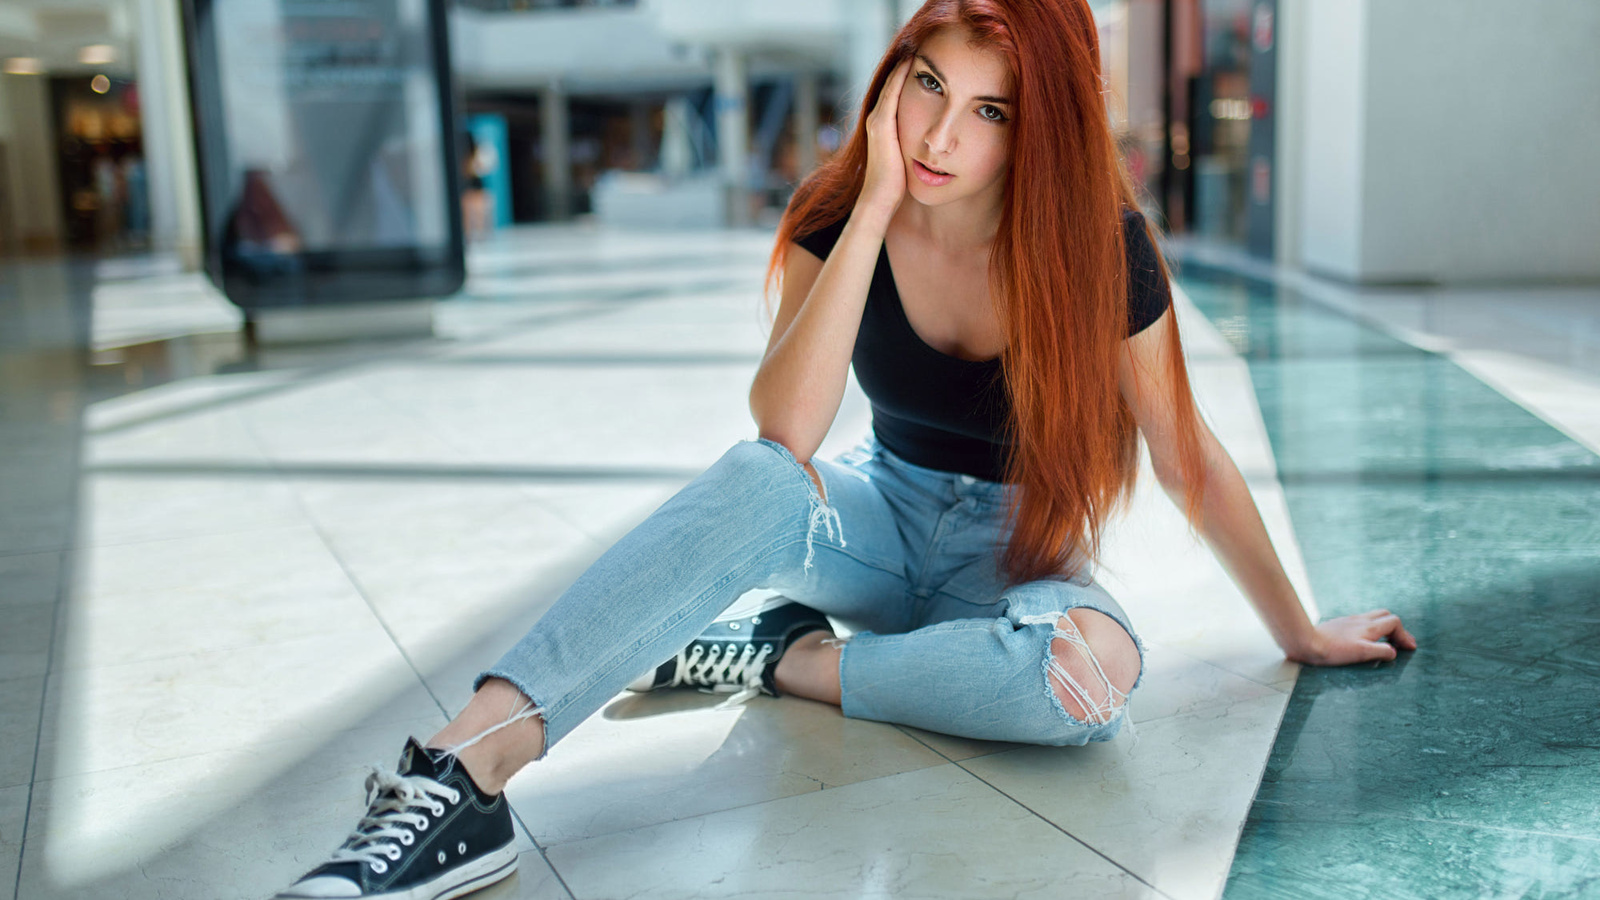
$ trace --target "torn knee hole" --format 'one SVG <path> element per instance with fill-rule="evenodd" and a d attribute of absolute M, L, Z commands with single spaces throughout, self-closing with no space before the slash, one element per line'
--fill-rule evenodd
<path fill-rule="evenodd" d="M 1108 616 L 1093 610 L 1076 609 L 1057 618 L 1051 643 L 1048 670 L 1052 689 L 1068 715 L 1091 724 L 1105 724 L 1113 720 L 1125 703 L 1141 671 L 1137 646 L 1122 626 Z"/>
<path fill-rule="evenodd" d="M 810 517 L 806 537 L 806 554 L 802 568 L 809 573 L 815 558 L 815 542 L 819 529 L 825 531 L 828 538 L 837 541 L 841 548 L 847 546 L 841 520 L 837 510 L 829 505 L 821 476 L 809 461 L 800 466 L 812 480 L 817 490 L 811 501 Z"/>
<path fill-rule="evenodd" d="M 815 468 L 812 463 L 808 461 L 800 466 L 810 478 L 817 490 L 819 496 L 825 504 L 827 501 L 826 489 L 818 471 Z"/>

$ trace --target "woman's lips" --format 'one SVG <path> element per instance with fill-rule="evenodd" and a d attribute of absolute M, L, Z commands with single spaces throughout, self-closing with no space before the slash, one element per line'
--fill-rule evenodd
<path fill-rule="evenodd" d="M 937 172 L 918 160 L 913 160 L 913 169 L 919 180 L 930 186 L 941 186 L 950 182 L 955 176 L 950 174 Z"/>

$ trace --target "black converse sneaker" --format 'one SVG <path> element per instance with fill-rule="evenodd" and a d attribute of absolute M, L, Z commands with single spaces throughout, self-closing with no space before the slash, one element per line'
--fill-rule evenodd
<path fill-rule="evenodd" d="M 739 603 L 718 617 L 704 633 L 675 656 L 627 686 L 630 691 L 645 692 L 668 687 L 691 686 L 714 693 L 736 693 L 728 702 L 737 703 L 761 693 L 778 696 L 773 676 L 778 662 L 788 647 L 801 636 L 816 630 L 832 630 L 824 613 L 777 595 L 754 605 Z"/>
<path fill-rule="evenodd" d="M 491 798 L 480 791 L 457 761 L 437 750 L 426 750 L 410 738 L 403 752 L 397 774 L 374 771 L 367 778 L 368 810 L 344 844 L 324 863 L 277 896 L 277 900 L 303 900 L 307 898 L 383 898 L 387 900 L 446 900 L 459 897 L 512 875 L 517 863 L 511 814 L 503 794 Z"/>

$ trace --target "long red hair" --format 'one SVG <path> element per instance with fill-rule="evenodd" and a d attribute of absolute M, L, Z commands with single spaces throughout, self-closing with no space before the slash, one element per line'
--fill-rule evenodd
<path fill-rule="evenodd" d="M 1138 432 L 1132 413 L 1119 391 L 1117 371 L 1129 324 L 1122 210 L 1137 207 L 1137 195 L 1111 135 L 1104 103 L 1096 26 L 1086 0 L 930 0 L 900 29 L 870 82 L 853 135 L 841 151 L 798 186 L 782 222 L 768 272 L 769 287 L 777 288 L 791 241 L 849 216 L 863 187 L 868 148 L 865 121 L 895 66 L 942 28 L 962 27 L 975 45 L 1002 53 L 1013 75 L 1015 109 L 1001 221 L 991 249 L 990 282 L 1006 341 L 1001 360 L 1011 411 L 1007 429 L 1012 448 L 1005 480 L 1019 486 L 1010 514 L 1012 531 L 1002 562 L 1013 584 L 1065 574 L 1098 557 L 1104 522 L 1125 501 L 1138 473 Z M 1186 487 L 1185 512 L 1196 522 L 1204 483 L 1199 430 L 1176 327 L 1167 329 L 1179 463 Z"/>

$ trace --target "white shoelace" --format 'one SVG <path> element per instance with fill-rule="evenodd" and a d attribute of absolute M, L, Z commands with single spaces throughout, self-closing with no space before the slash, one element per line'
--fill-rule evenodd
<path fill-rule="evenodd" d="M 759 650 L 752 644 L 744 644 L 741 652 L 738 644 L 715 645 L 707 652 L 702 644 L 696 643 L 678 653 L 672 683 L 673 687 L 687 685 L 710 689 L 714 692 L 738 691 L 720 705 L 719 709 L 739 705 L 761 692 L 761 675 L 773 648 L 771 644 L 764 643 Z"/>
<path fill-rule="evenodd" d="M 430 826 L 429 816 L 417 810 L 428 809 L 437 818 L 445 812 L 444 805 L 434 798 L 447 799 L 452 805 L 460 800 L 459 792 L 422 776 L 404 776 L 374 768 L 367 777 L 368 811 L 345 842 L 349 845 L 335 851 L 330 862 L 358 862 L 366 865 L 379 875 L 385 873 L 390 863 L 400 860 L 402 848 L 415 842 L 418 833 L 426 831 Z"/>

